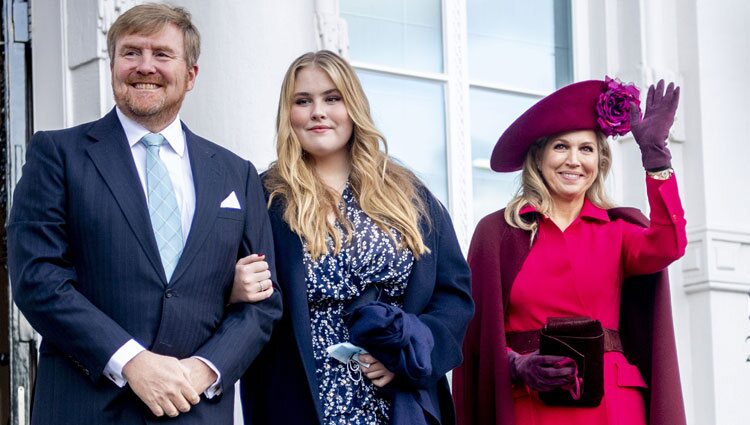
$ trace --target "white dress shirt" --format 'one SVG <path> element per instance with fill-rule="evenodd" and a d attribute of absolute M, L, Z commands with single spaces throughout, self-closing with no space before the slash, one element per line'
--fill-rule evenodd
<path fill-rule="evenodd" d="M 173 122 L 160 132 L 166 141 L 159 150 L 159 156 L 167 168 L 175 192 L 177 203 L 180 209 L 183 244 L 187 241 L 195 209 L 195 189 L 184 132 L 178 115 Z M 146 178 L 146 163 L 147 147 L 139 141 L 150 131 L 128 117 L 116 107 L 116 112 L 127 138 L 143 190 L 148 201 L 148 192 Z M 115 352 L 105 367 L 104 374 L 118 386 L 122 387 L 128 383 L 122 374 L 124 365 L 146 348 L 132 338 Z M 221 392 L 221 375 L 215 366 L 206 359 L 194 356 L 206 364 L 216 373 L 218 378 L 205 392 L 206 397 L 211 398 Z"/>

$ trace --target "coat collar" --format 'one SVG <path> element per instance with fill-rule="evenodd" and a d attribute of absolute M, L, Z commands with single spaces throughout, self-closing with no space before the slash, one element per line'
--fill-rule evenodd
<path fill-rule="evenodd" d="M 323 423 L 323 415 L 320 409 L 321 404 L 319 400 L 316 373 L 312 343 L 311 322 L 307 300 L 307 290 L 303 260 L 303 248 L 300 236 L 293 232 L 283 218 L 283 202 L 277 198 L 272 204 L 269 210 L 269 214 L 275 241 L 275 247 L 285 247 L 283 252 L 277 250 L 276 258 L 284 258 L 284 267 L 277 268 L 277 272 L 280 282 L 291 283 L 282 288 L 284 307 L 289 314 L 296 343 L 307 379 L 308 386 L 313 399 L 319 423 Z"/>
<path fill-rule="evenodd" d="M 610 220 L 607 210 L 598 207 L 589 200 L 585 198 L 579 217 L 604 222 L 609 222 Z M 531 213 L 538 213 L 537 209 L 532 204 L 526 204 L 520 209 L 519 214 L 523 215 Z"/>

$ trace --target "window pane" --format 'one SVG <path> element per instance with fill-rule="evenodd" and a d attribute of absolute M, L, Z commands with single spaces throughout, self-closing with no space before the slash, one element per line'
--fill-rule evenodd
<path fill-rule="evenodd" d="M 470 92 L 471 129 L 473 172 L 474 219 L 475 223 L 488 214 L 504 207 L 514 194 L 518 186 L 518 173 L 499 173 L 492 171 L 489 167 L 489 161 L 493 149 L 497 140 L 504 130 L 522 113 L 537 101 L 538 97 L 508 94 L 488 90 L 473 88 Z"/>
<path fill-rule="evenodd" d="M 442 83 L 422 81 L 410 78 L 387 75 L 368 71 L 358 70 L 358 74 L 370 103 L 373 118 L 378 129 L 384 134 L 389 146 L 389 154 L 399 160 L 418 175 L 438 199 L 447 205 L 447 167 L 445 125 L 444 89 Z"/>
<path fill-rule="evenodd" d="M 377 65 L 395 67 L 418 71 L 443 72 L 442 37 L 442 12 L 440 0 L 340 0 L 340 15 L 347 21 L 349 38 L 351 60 Z"/>
<path fill-rule="evenodd" d="M 572 81 L 570 21 L 570 0 L 467 0 L 469 63 L 469 73 L 472 80 L 516 88 L 529 91 L 550 92 Z"/>

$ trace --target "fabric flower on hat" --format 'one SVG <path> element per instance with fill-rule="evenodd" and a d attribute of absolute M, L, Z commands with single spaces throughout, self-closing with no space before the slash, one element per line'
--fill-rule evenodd
<path fill-rule="evenodd" d="M 603 133 L 608 136 L 619 135 L 624 135 L 630 131 L 630 121 L 629 114 L 632 101 L 640 111 L 640 94 L 638 88 L 632 84 L 625 84 L 617 79 L 613 79 L 607 76 L 604 81 L 607 85 L 607 89 L 604 93 L 600 94 L 596 107 L 598 117 L 597 122 Z"/>

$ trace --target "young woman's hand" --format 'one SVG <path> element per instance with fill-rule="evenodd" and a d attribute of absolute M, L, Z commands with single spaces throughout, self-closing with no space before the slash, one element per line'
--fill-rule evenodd
<path fill-rule="evenodd" d="M 274 293 L 273 285 L 270 279 L 271 275 L 268 264 L 264 259 L 266 257 L 262 254 L 252 254 L 248 256 L 240 259 L 235 266 L 235 272 L 234 281 L 229 302 L 233 303 L 246 302 L 253 303 L 267 299 Z"/>
<path fill-rule="evenodd" d="M 359 357 L 360 362 L 370 364 L 370 367 L 361 366 L 361 370 L 366 377 L 371 380 L 374 385 L 378 387 L 383 387 L 389 383 L 395 378 L 395 374 L 387 369 L 385 366 L 372 356 L 368 354 L 361 354 Z"/>

